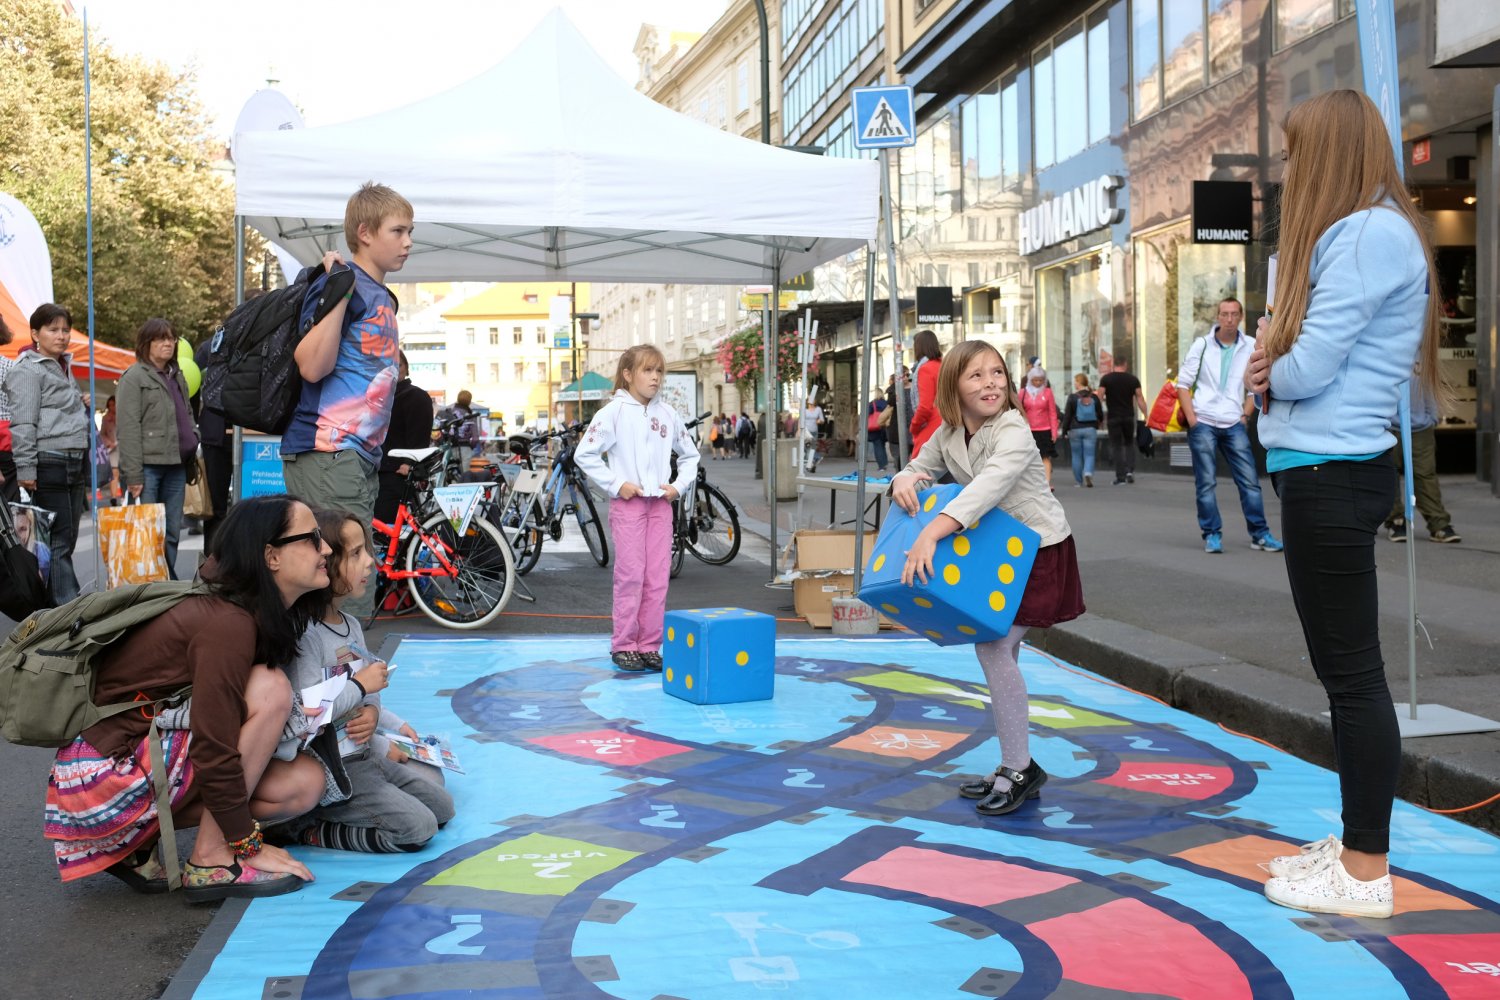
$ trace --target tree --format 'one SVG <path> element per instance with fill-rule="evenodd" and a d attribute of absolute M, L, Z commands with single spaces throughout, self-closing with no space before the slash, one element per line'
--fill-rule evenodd
<path fill-rule="evenodd" d="M 96 335 L 107 342 L 132 347 L 140 324 L 152 315 L 169 317 L 183 335 L 195 340 L 215 329 L 234 304 L 233 189 L 213 165 L 223 157 L 223 145 L 212 140 L 208 118 L 195 94 L 193 74 L 176 75 L 165 65 L 118 52 L 94 36 L 90 48 Z M 55 299 L 69 307 L 80 330 L 86 322 L 86 254 L 82 24 L 54 0 L 0 0 L 0 187 L 21 200 L 37 218 L 51 248 Z"/>

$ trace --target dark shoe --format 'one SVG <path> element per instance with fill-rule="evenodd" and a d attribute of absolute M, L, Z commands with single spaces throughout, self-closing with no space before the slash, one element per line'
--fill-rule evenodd
<path fill-rule="evenodd" d="M 659 672 L 663 670 L 663 661 L 660 652 L 648 652 L 642 651 L 637 654 L 647 670 Z"/>
<path fill-rule="evenodd" d="M 643 672 L 648 668 L 639 654 L 633 651 L 618 651 L 612 653 L 611 660 L 615 667 L 623 671 L 634 672 Z"/>
<path fill-rule="evenodd" d="M 144 894 L 166 894 L 170 889 L 164 866 L 157 858 L 154 849 L 136 852 L 116 864 L 105 869 L 105 873 L 119 879 L 136 892 Z"/>
<path fill-rule="evenodd" d="M 1094 484 L 1093 483 L 1092 475 L 1087 475 L 1087 473 L 1084 477 L 1084 484 L 1086 488 L 1092 488 Z"/>
<path fill-rule="evenodd" d="M 993 789 L 995 775 L 991 774 L 977 779 L 962 783 L 958 787 L 959 794 L 964 798 L 973 799 L 982 799 L 989 795 Z"/>
<path fill-rule="evenodd" d="M 1126 478 L 1126 482 L 1132 484 L 1136 481 L 1133 473 L 1127 473 Z"/>
<path fill-rule="evenodd" d="M 295 875 L 260 871 L 250 865 L 235 862 L 227 866 L 199 866 L 190 862 L 183 865 L 183 894 L 188 903 L 204 903 L 229 898 L 256 898 L 276 896 L 296 891 L 302 887 L 304 881 Z"/>
<path fill-rule="evenodd" d="M 1398 519 L 1391 522 L 1387 527 L 1387 533 L 1390 541 L 1403 543 L 1407 541 L 1407 536 L 1406 525 L 1404 519 Z"/>
<path fill-rule="evenodd" d="M 1461 537 L 1450 527 L 1444 527 L 1430 533 L 1429 538 L 1431 541 L 1441 543 L 1457 543 L 1461 541 Z"/>
<path fill-rule="evenodd" d="M 993 790 L 976 804 L 976 811 L 985 816 L 997 816 L 1009 813 L 1019 808 L 1026 800 L 1037 797 L 1048 776 L 1034 758 L 1021 773 L 1002 766 L 997 774 L 1011 780 L 1011 787 L 1004 791 Z"/>

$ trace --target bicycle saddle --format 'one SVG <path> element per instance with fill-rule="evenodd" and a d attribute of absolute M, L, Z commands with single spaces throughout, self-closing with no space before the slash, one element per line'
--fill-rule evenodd
<path fill-rule="evenodd" d="M 385 453 L 391 457 L 410 461 L 414 463 L 419 463 L 438 453 L 439 449 L 435 447 L 404 449 L 394 449 Z"/>

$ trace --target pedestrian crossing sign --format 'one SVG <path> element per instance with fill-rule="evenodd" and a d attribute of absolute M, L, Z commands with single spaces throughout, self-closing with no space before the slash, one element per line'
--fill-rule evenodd
<path fill-rule="evenodd" d="M 910 86 L 879 86 L 854 89 L 853 98 L 855 148 L 872 149 L 912 146 L 915 142 L 913 91 Z"/>

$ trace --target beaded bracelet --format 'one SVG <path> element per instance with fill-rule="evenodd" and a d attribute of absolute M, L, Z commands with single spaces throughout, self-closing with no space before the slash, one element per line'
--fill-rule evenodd
<path fill-rule="evenodd" d="M 264 845 L 264 839 L 261 827 L 258 821 L 254 821 L 254 827 L 252 833 L 241 839 L 227 842 L 227 846 L 230 848 L 236 859 L 241 861 L 250 859 L 260 852 Z"/>

